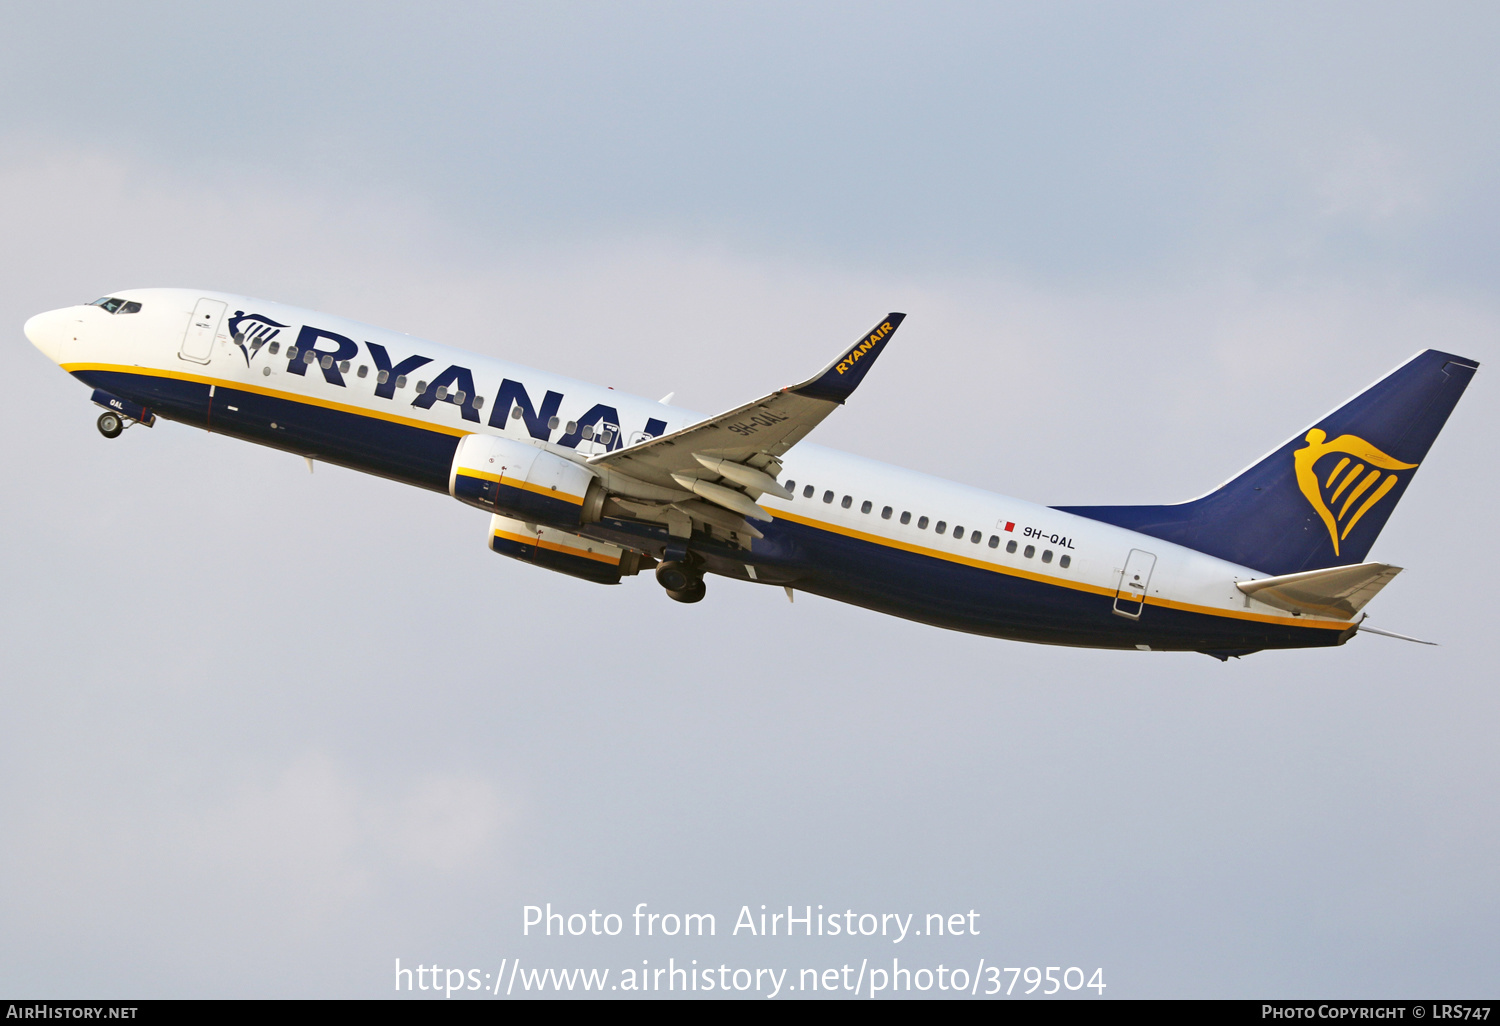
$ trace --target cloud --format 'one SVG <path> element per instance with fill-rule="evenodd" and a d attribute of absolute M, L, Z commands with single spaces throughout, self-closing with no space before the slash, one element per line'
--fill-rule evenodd
<path fill-rule="evenodd" d="M 185 924 L 258 933 L 275 928 L 298 936 L 324 932 L 336 920 L 385 899 L 415 872 L 449 881 L 470 880 L 477 871 L 496 872 L 508 858 L 507 833 L 514 826 L 515 803 L 484 775 L 428 771 L 412 779 L 375 783 L 362 769 L 324 753 L 308 752 L 279 765 L 267 765 L 213 785 L 184 786 L 171 770 L 173 757 L 129 764 L 136 794 L 82 788 L 54 777 L 45 792 L 26 801 L 13 794 L 6 805 L 17 835 L 34 840 L 24 848 L 9 845 L 6 870 L 11 879 L 27 880 L 25 895 L 12 891 L 7 902 L 14 922 L 86 916 L 90 908 L 130 908 L 138 928 L 161 934 Z"/>
<path fill-rule="evenodd" d="M 1361 219 L 1375 224 L 1400 216 L 1416 216 L 1428 206 L 1428 197 L 1421 183 L 1390 146 L 1367 134 L 1343 140 L 1329 147 L 1314 164 L 1322 213 L 1328 217 Z"/>

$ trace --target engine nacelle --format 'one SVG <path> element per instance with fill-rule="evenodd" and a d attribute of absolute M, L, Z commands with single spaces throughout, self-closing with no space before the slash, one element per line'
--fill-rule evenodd
<path fill-rule="evenodd" d="M 462 502 L 493 513 L 507 513 L 527 522 L 573 528 L 599 520 L 607 494 L 599 477 L 586 467 L 527 443 L 495 435 L 469 434 L 460 441 L 450 472 L 450 495 Z"/>
<path fill-rule="evenodd" d="M 551 528 L 494 514 L 490 527 L 490 547 L 494 552 L 573 576 L 604 584 L 617 584 L 623 576 L 635 575 L 644 567 L 654 565 L 654 560 L 640 553 Z"/>

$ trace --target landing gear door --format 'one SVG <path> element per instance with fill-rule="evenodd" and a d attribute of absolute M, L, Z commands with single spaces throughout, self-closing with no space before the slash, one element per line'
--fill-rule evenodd
<path fill-rule="evenodd" d="M 1126 561 L 1114 602 L 1113 610 L 1115 614 L 1137 620 L 1142 612 L 1156 558 L 1154 554 L 1138 549 L 1132 549 Z"/>
<path fill-rule="evenodd" d="M 179 358 L 207 365 L 211 358 L 214 340 L 226 310 L 226 304 L 220 301 L 204 298 L 197 302 L 179 352 Z"/>

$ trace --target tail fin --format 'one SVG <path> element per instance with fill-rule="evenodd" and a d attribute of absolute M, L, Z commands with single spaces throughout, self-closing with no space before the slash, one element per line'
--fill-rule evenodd
<path fill-rule="evenodd" d="M 1153 506 L 1057 507 L 1064 511 L 1120 526 L 1276 575 L 1362 562 L 1478 367 L 1477 362 L 1431 349 L 1419 354 L 1213 492 L 1182 504 Z"/>

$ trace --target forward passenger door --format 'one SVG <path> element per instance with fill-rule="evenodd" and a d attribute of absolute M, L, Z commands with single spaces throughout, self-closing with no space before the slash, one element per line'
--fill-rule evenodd
<path fill-rule="evenodd" d="M 197 302 L 180 348 L 179 358 L 202 364 L 208 364 L 212 356 L 213 343 L 227 308 L 225 302 L 203 298 Z"/>

